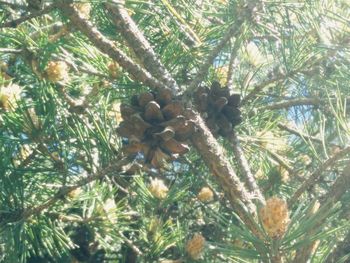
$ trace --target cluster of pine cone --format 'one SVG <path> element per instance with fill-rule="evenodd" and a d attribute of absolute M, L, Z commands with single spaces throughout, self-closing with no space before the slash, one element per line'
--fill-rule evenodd
<path fill-rule="evenodd" d="M 200 87 L 195 94 L 195 102 L 199 111 L 204 118 L 209 129 L 210 129 L 214 136 L 220 135 L 224 137 L 228 136 L 233 132 L 233 128 L 237 125 L 242 122 L 241 112 L 238 107 L 240 103 L 240 94 L 233 94 L 231 95 L 228 88 L 222 88 L 219 82 L 213 82 L 210 88 L 206 87 Z"/>
<path fill-rule="evenodd" d="M 183 115 L 183 107 L 180 102 L 175 100 L 170 89 L 162 89 L 156 93 L 150 92 L 146 92 L 131 98 L 131 105 L 125 104 L 121 104 L 120 110 L 123 120 L 117 130 L 120 136 L 128 139 L 124 149 L 127 154 L 141 154 L 146 164 L 150 164 L 156 168 L 161 167 L 165 162 L 170 160 L 179 154 L 183 154 L 189 151 L 189 147 L 187 146 L 186 142 L 192 134 L 194 130 L 194 126 L 193 122 L 187 120 Z"/>

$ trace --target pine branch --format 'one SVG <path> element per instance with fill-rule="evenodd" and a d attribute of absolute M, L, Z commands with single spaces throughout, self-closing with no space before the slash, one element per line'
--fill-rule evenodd
<path fill-rule="evenodd" d="M 304 140 L 308 140 L 316 143 L 324 145 L 323 144 L 323 140 L 317 137 L 308 135 L 303 133 L 284 124 L 280 123 L 278 123 L 277 126 L 279 128 L 282 130 L 286 131 L 290 133 L 299 137 Z M 329 145 L 340 148 L 342 148 L 340 145 L 330 142 Z"/>
<path fill-rule="evenodd" d="M 186 112 L 187 117 L 195 122 L 197 129 L 191 140 L 194 146 L 202 157 L 225 193 L 228 199 L 240 217 L 247 225 L 250 230 L 258 237 L 262 237 L 262 234 L 253 219 L 253 215 L 256 214 L 256 206 L 251 202 L 251 198 L 243 185 L 232 168 L 225 154 L 224 150 L 213 136 L 204 123 L 203 119 L 199 115 L 198 113 L 188 109 Z M 240 202 L 242 202 L 248 209 L 248 211 L 244 208 Z"/>
<path fill-rule="evenodd" d="M 246 104 L 251 100 L 255 98 L 263 89 L 271 84 L 284 80 L 295 74 L 292 72 L 288 74 L 284 74 L 279 72 L 278 73 L 274 73 L 275 70 L 272 70 L 271 72 L 266 75 L 272 75 L 272 77 L 270 77 L 266 80 L 258 84 L 256 84 L 250 92 L 251 93 L 247 94 L 243 99 L 242 98 L 241 105 L 245 105 Z"/>
<path fill-rule="evenodd" d="M 177 25 L 181 33 L 184 34 L 187 39 L 188 42 L 192 45 L 196 45 L 201 44 L 201 40 L 188 24 L 176 10 L 171 4 L 168 0 L 161 0 L 163 4 L 167 9 L 169 13 L 170 14 Z"/>
<path fill-rule="evenodd" d="M 148 41 L 144 36 L 130 16 L 124 6 L 125 1 L 120 2 L 112 1 L 113 4 L 107 3 L 105 5 L 109 11 L 114 15 L 111 17 L 116 26 L 118 31 L 122 34 L 128 44 L 133 50 L 138 57 L 142 62 L 145 68 L 155 77 L 162 82 L 168 87 L 172 89 L 174 92 L 178 92 L 179 88 L 175 81 L 161 62 L 155 53 Z"/>
<path fill-rule="evenodd" d="M 4 48 L 0 48 L 0 53 L 9 53 L 18 54 L 22 52 L 22 49 L 5 48 Z"/>
<path fill-rule="evenodd" d="M 242 19 L 239 19 L 228 28 L 224 35 L 215 47 L 209 54 L 203 64 L 200 66 L 198 71 L 195 77 L 187 88 L 186 93 L 192 94 L 203 80 L 208 73 L 209 68 L 213 65 L 214 60 L 222 50 L 230 39 L 235 36 L 237 37 L 241 31 L 242 27 L 243 27 L 244 19 L 240 18 Z"/>
<path fill-rule="evenodd" d="M 37 17 L 41 16 L 50 12 L 56 8 L 57 6 L 57 4 L 55 3 L 48 6 L 41 10 L 37 11 L 35 11 L 27 15 L 21 17 L 12 21 L 10 21 L 0 25 L 0 28 L 15 28 L 19 25 L 27 21 Z"/>
<path fill-rule="evenodd" d="M 341 262 L 340 259 L 348 254 L 350 250 L 350 230 L 349 232 L 343 240 L 337 244 L 335 248 L 327 257 L 324 262 L 327 263 L 332 263 Z"/>
<path fill-rule="evenodd" d="M 329 190 L 323 196 L 319 198 L 321 205 L 319 210 L 326 211 L 332 208 L 350 188 L 350 163 L 344 169 L 342 173 L 335 181 Z M 313 241 L 312 243 L 301 248 L 296 255 L 294 259 L 293 263 L 303 263 L 308 261 L 311 256 L 314 247 L 317 241 Z M 320 215 L 317 225 L 313 227 L 307 235 L 312 235 L 314 231 L 312 230 L 316 229 L 324 223 L 327 218 L 327 216 Z"/>
<path fill-rule="evenodd" d="M 321 164 L 317 170 L 312 173 L 308 179 L 306 179 L 289 200 L 288 205 L 291 208 L 294 204 L 303 193 L 312 186 L 318 183 L 318 181 L 321 177 L 322 173 L 329 167 L 335 164 L 336 162 L 344 157 L 350 153 L 350 146 L 348 146 L 342 150 L 338 152 Z"/>
<path fill-rule="evenodd" d="M 241 38 L 237 37 L 235 40 L 235 41 L 230 54 L 230 58 L 227 76 L 226 83 L 227 86 L 229 90 L 233 90 L 233 85 L 234 77 L 233 79 L 234 73 L 235 68 L 236 70 L 237 64 L 237 53 L 240 47 L 241 42 L 242 42 Z"/>
<path fill-rule="evenodd" d="M 125 158 L 111 163 L 110 165 L 103 169 L 87 177 L 81 179 L 71 186 L 62 186 L 53 197 L 50 198 L 42 204 L 34 207 L 24 209 L 23 211 L 16 211 L 9 213 L 0 213 L 0 224 L 6 224 L 18 221 L 22 221 L 27 220 L 31 217 L 39 214 L 45 210 L 51 207 L 71 192 L 76 189 L 97 180 L 101 179 L 108 174 L 120 170 L 122 166 L 126 164 L 129 160 Z"/>
<path fill-rule="evenodd" d="M 125 236 L 122 231 L 119 231 L 119 234 L 130 249 L 138 256 L 142 256 L 143 254 L 141 250 L 129 239 L 126 237 Z"/>
<path fill-rule="evenodd" d="M 316 106 L 320 105 L 322 101 L 318 98 L 296 98 L 298 99 L 293 99 L 280 102 L 270 105 L 266 106 L 261 108 L 261 110 L 274 110 L 283 109 L 296 106 L 311 105 Z"/>
<path fill-rule="evenodd" d="M 165 88 L 165 85 L 152 77 L 149 72 L 145 71 L 143 68 L 136 64 L 125 54 L 115 46 L 113 42 L 106 38 L 97 28 L 93 26 L 91 22 L 82 17 L 78 11 L 71 5 L 72 1 L 70 0 L 60 0 L 59 6 L 64 14 L 69 17 L 73 25 L 89 38 L 89 40 L 100 50 L 104 53 L 108 55 L 131 74 L 135 81 L 139 81 L 150 87 L 157 89 L 160 88 Z"/>
<path fill-rule="evenodd" d="M 253 197 L 257 200 L 260 205 L 264 205 L 265 204 L 265 200 L 257 184 L 253 174 L 251 172 L 250 167 L 243 151 L 240 145 L 240 143 L 238 137 L 233 133 L 232 133 L 230 138 L 229 139 L 236 160 L 240 170 L 243 176 L 243 178 L 247 187 L 251 192 Z"/>
<path fill-rule="evenodd" d="M 243 99 L 240 105 L 244 105 L 251 100 L 255 99 L 258 94 L 265 88 L 271 84 L 276 83 L 274 82 L 284 81 L 291 77 L 292 77 L 298 74 L 302 74 L 306 75 L 315 74 L 322 63 L 322 62 L 336 54 L 337 50 L 329 49 L 324 56 L 319 58 L 312 61 L 306 61 L 303 66 L 285 73 L 278 72 L 274 69 L 267 73 L 268 79 L 260 83 L 255 85 L 248 95 L 246 95 Z M 345 38 L 340 41 L 339 45 L 346 45 L 349 40 L 346 36 Z"/>

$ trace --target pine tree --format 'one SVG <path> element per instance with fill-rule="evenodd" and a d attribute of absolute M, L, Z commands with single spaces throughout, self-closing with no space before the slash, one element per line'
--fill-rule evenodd
<path fill-rule="evenodd" d="M 8 0 L 0 3 L 0 263 L 43 262 L 263 262 L 280 263 L 327 262 L 350 262 L 349 202 L 350 198 L 350 119 L 347 105 L 350 101 L 349 74 L 350 70 L 350 6 L 348 0 L 300 1 L 223 0 L 85 1 L 61 0 L 54 1 Z"/>

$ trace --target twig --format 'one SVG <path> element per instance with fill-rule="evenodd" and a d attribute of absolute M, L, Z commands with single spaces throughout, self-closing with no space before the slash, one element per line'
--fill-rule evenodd
<path fill-rule="evenodd" d="M 157 89 L 160 88 L 165 88 L 165 85 L 154 78 L 146 71 L 141 67 L 133 62 L 130 58 L 115 46 L 114 43 L 101 34 L 97 28 L 93 26 L 91 22 L 82 17 L 78 11 L 71 5 L 72 0 L 61 0 L 59 5 L 64 14 L 69 17 L 73 25 L 86 35 L 91 42 L 99 49 L 104 53 L 108 55 L 125 69 L 133 76 L 134 80 L 142 82 L 150 87 Z"/>
<path fill-rule="evenodd" d="M 249 94 L 245 96 L 241 102 L 241 105 L 244 105 L 249 101 L 256 97 L 257 94 L 266 87 L 271 84 L 279 81 L 284 80 L 294 74 L 294 72 L 292 72 L 288 74 L 279 73 L 275 74 L 274 77 L 268 79 L 254 86 L 252 90 Z M 267 74 L 268 75 L 273 74 L 274 72 L 274 70 L 272 70 L 271 73 Z"/>
<path fill-rule="evenodd" d="M 281 123 L 278 123 L 277 126 L 279 128 L 282 130 L 286 131 L 301 138 L 305 140 L 308 140 L 316 143 L 323 144 L 323 140 L 317 137 L 308 135 L 301 132 L 286 125 Z M 336 147 L 342 148 L 340 145 L 330 142 L 329 145 Z"/>
<path fill-rule="evenodd" d="M 5 48 L 4 48 L 0 48 L 0 53 L 12 53 L 17 54 L 22 52 L 22 49 Z"/>
<path fill-rule="evenodd" d="M 347 235 L 342 241 L 338 243 L 333 251 L 329 254 L 324 262 L 327 263 L 333 263 L 340 262 L 340 259 L 345 256 L 348 255 L 350 243 L 350 230 Z"/>
<path fill-rule="evenodd" d="M 234 36 L 237 36 L 241 31 L 242 26 L 244 22 L 243 18 L 238 20 L 238 21 L 230 26 L 222 38 L 215 47 L 209 54 L 204 63 L 200 66 L 196 76 L 195 77 L 190 84 L 186 91 L 186 92 L 190 94 L 194 92 L 197 88 L 198 86 L 203 80 L 207 74 L 209 69 L 212 65 L 214 60 L 217 56 L 222 50 L 230 39 Z"/>
<path fill-rule="evenodd" d="M 264 205 L 265 204 L 265 200 L 260 190 L 252 173 L 251 172 L 250 167 L 242 149 L 240 145 L 239 140 L 236 135 L 232 133 L 229 139 L 230 142 L 238 165 L 241 172 L 245 181 L 247 188 L 253 193 L 254 199 L 255 197 L 260 205 Z"/>
<path fill-rule="evenodd" d="M 125 165 L 125 159 L 121 159 L 116 162 L 111 162 L 112 164 L 105 168 L 85 178 L 80 179 L 75 185 L 69 186 L 62 186 L 54 196 L 50 198 L 42 204 L 35 207 L 25 209 L 25 210 L 20 212 L 16 211 L 11 213 L 6 213 L 0 214 L 1 224 L 5 224 L 22 220 L 26 220 L 31 217 L 39 214 L 43 211 L 49 208 L 69 193 L 74 190 L 85 185 L 102 178 L 109 173 L 114 172 L 122 167 L 122 165 Z"/>
<path fill-rule="evenodd" d="M 346 167 L 344 169 L 342 173 L 335 181 L 328 192 L 323 196 L 320 199 L 320 203 L 326 205 L 330 203 L 335 204 L 341 197 L 344 193 L 350 189 L 350 163 L 348 163 Z M 349 150 L 350 147 L 346 148 Z"/>
<path fill-rule="evenodd" d="M 109 11 L 113 14 L 111 17 L 113 21 L 117 26 L 117 30 L 122 34 L 128 44 L 133 50 L 138 57 L 142 62 L 145 68 L 158 79 L 175 92 L 179 92 L 179 88 L 175 81 L 161 62 L 155 53 L 153 49 L 147 40 L 134 22 L 129 15 L 127 11 L 124 7 L 124 1 L 116 3 L 116 1 L 112 1 L 113 4 L 107 3 L 105 5 Z"/>
<path fill-rule="evenodd" d="M 287 170 L 289 174 L 292 174 L 294 172 L 292 167 L 284 160 L 279 155 L 272 151 L 268 149 L 266 149 L 269 154 L 273 160 L 277 162 L 280 166 Z"/>
<path fill-rule="evenodd" d="M 229 90 L 233 90 L 233 80 L 234 71 L 237 65 L 237 53 L 239 49 L 240 45 L 242 41 L 240 38 L 236 38 L 230 55 L 230 58 L 228 70 L 226 82 L 226 84 Z"/>
<path fill-rule="evenodd" d="M 333 207 L 348 190 L 350 187 L 350 162 L 344 169 L 342 173 L 335 181 L 328 192 L 319 198 L 321 205 L 319 210 L 323 211 L 327 211 Z M 317 241 L 313 241 L 311 244 L 304 246 L 296 255 L 294 259 L 293 263 L 306 263 L 310 257 L 314 247 Z M 323 224 L 327 217 L 320 213 L 318 220 L 318 224 L 313 227 L 308 235 L 314 234 L 314 229 L 316 229 Z"/>
<path fill-rule="evenodd" d="M 193 45 L 201 44 L 201 41 L 197 35 L 176 10 L 171 4 L 168 0 L 161 0 L 171 16 L 175 22 L 178 26 L 180 31 L 186 36 L 187 40 L 188 41 Z"/>
<path fill-rule="evenodd" d="M 129 239 L 121 232 L 123 231 L 119 231 L 119 233 L 122 238 L 130 249 L 132 249 L 132 250 L 136 255 L 140 256 L 144 255 L 143 254 L 139 248 Z"/>
<path fill-rule="evenodd" d="M 187 117 L 195 122 L 197 129 L 196 133 L 193 135 L 191 140 L 194 146 L 202 157 L 217 180 L 224 191 L 228 199 L 240 217 L 247 225 L 256 236 L 261 237 L 262 235 L 259 229 L 253 219 L 253 216 L 256 212 L 256 208 L 252 201 L 247 191 L 235 173 L 225 155 L 224 149 L 219 144 L 205 125 L 203 120 L 198 113 L 187 109 L 186 114 Z M 248 209 L 248 211 L 242 206 L 241 201 Z"/>
<path fill-rule="evenodd" d="M 347 147 L 337 153 L 328 159 L 322 164 L 321 164 L 317 170 L 313 172 L 310 176 L 297 190 L 290 199 L 288 203 L 289 208 L 290 206 L 291 208 L 301 195 L 303 193 L 309 188 L 313 185 L 317 183 L 317 182 L 321 177 L 322 173 L 330 166 L 331 166 L 336 162 L 350 153 L 350 146 L 347 146 Z M 329 193 L 331 192 L 330 190 Z"/>
<path fill-rule="evenodd" d="M 50 4 L 52 5 L 48 6 L 41 10 L 33 12 L 25 16 L 19 18 L 12 21 L 10 21 L 0 25 L 0 28 L 5 28 L 9 27 L 11 28 L 15 28 L 22 23 L 34 18 L 37 17 L 41 16 L 50 12 L 57 7 L 57 4 Z"/>
<path fill-rule="evenodd" d="M 319 98 L 300 98 L 296 99 L 293 99 L 280 102 L 270 105 L 266 106 L 261 108 L 261 110 L 274 110 L 283 109 L 295 106 L 309 105 L 313 105 L 315 106 L 320 105 L 321 101 Z"/>
<path fill-rule="evenodd" d="M 335 50 L 329 49 L 326 54 L 328 56 L 321 57 L 310 62 L 311 61 L 306 61 L 305 64 L 297 69 L 291 71 L 285 74 L 280 72 L 276 73 L 275 72 L 275 68 L 266 75 L 268 76 L 272 75 L 271 76 L 273 77 L 268 77 L 268 79 L 256 85 L 255 86 L 251 92 L 242 100 L 241 105 L 244 105 L 249 101 L 255 98 L 257 94 L 263 90 L 264 88 L 273 83 L 276 82 L 284 80 L 297 74 L 303 74 L 307 75 L 315 73 L 319 67 L 322 63 L 322 61 L 329 57 L 333 56 L 336 54 L 337 50 Z M 341 41 L 340 41 L 339 45 L 344 45 L 348 43 L 349 39 L 347 37 L 343 37 L 345 38 Z"/>

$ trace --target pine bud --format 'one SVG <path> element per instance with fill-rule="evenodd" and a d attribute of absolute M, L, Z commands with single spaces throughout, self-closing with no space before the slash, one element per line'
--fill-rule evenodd
<path fill-rule="evenodd" d="M 114 79 L 118 77 L 120 73 L 120 67 L 118 63 L 113 61 L 108 64 L 108 69 L 110 77 Z"/>
<path fill-rule="evenodd" d="M 164 183 L 162 180 L 155 178 L 157 179 L 152 179 L 150 184 L 149 188 L 148 188 L 150 192 L 151 192 L 153 196 L 159 199 L 164 199 L 166 196 L 168 192 L 168 188 Z"/>
<path fill-rule="evenodd" d="M 67 64 L 63 61 L 50 61 L 48 64 L 46 71 L 48 79 L 53 82 L 64 81 L 64 82 L 68 80 L 69 77 L 68 72 L 69 69 Z"/>
<path fill-rule="evenodd" d="M 76 199 L 82 192 L 83 191 L 79 188 L 75 188 L 77 189 L 72 190 L 69 192 L 68 192 L 67 196 L 71 199 Z"/>
<path fill-rule="evenodd" d="M 91 6 L 91 4 L 89 3 L 78 3 L 74 4 L 74 6 L 78 11 L 83 18 L 88 19 L 90 18 Z"/>
<path fill-rule="evenodd" d="M 285 201 L 276 197 L 271 197 L 273 198 L 268 199 L 265 206 L 260 209 L 259 211 L 263 226 L 267 233 L 271 238 L 279 238 L 283 236 L 287 229 L 289 222 L 289 214 L 287 204 Z"/>
<path fill-rule="evenodd" d="M 14 84 L 10 84 L 7 86 L 0 87 L 0 108 L 2 108 L 6 110 L 15 109 L 16 105 L 16 100 L 18 100 L 20 96 L 20 94 L 22 90 L 18 85 Z"/>
<path fill-rule="evenodd" d="M 203 187 L 198 194 L 197 197 L 200 201 L 205 202 L 209 202 L 213 200 L 214 195 L 212 191 L 209 187 Z"/>
<path fill-rule="evenodd" d="M 197 233 L 196 233 L 191 240 L 188 241 L 186 246 L 186 250 L 192 259 L 196 260 L 200 258 L 205 246 L 205 239 L 201 234 Z"/>

